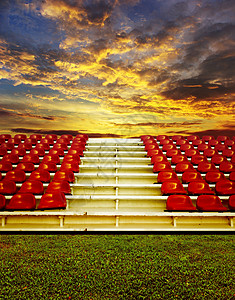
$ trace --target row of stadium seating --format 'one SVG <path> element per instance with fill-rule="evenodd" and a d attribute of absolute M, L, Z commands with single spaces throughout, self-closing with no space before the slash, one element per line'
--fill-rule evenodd
<path fill-rule="evenodd" d="M 70 183 L 75 181 L 74 172 L 79 172 L 79 168 L 80 158 L 83 154 L 88 136 L 80 134 L 74 138 L 70 135 L 64 135 L 59 138 L 55 135 L 48 135 L 43 139 L 41 135 L 33 135 L 28 138 L 24 135 L 17 135 L 13 138 L 8 135 L 0 135 L 0 156 L 2 156 L 0 163 L 0 210 L 24 210 L 45 209 L 51 209 L 66 208 L 66 194 L 71 194 Z M 41 195 L 40 203 L 36 206 L 36 199 L 37 195 Z"/>
<path fill-rule="evenodd" d="M 153 172 L 157 174 L 157 182 L 161 184 L 161 191 L 162 195 L 169 195 L 166 204 L 167 210 L 180 211 L 193 211 L 197 210 L 204 211 L 227 211 L 227 209 L 234 210 L 235 208 L 234 202 L 235 186 L 235 157 L 234 153 L 235 147 L 235 136 L 232 140 L 225 136 L 220 136 L 216 139 L 211 136 L 205 136 L 201 139 L 197 136 L 187 136 L 189 137 L 177 136 L 169 137 L 164 135 L 160 135 L 156 137 L 146 135 L 141 137 L 147 152 L 147 156 L 151 158 L 151 162 L 153 166 Z M 219 196 L 229 196 L 228 208 L 223 206 Z M 192 204 L 190 195 L 198 195 L 196 207 Z"/>

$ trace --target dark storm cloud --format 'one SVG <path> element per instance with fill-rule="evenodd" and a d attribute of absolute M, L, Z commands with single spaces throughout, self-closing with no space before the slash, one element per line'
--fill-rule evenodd
<path fill-rule="evenodd" d="M 201 124 L 203 122 L 199 121 L 189 122 L 190 121 L 186 121 L 184 122 L 177 122 L 167 123 L 151 122 L 147 122 L 133 123 L 135 124 L 128 123 L 122 124 L 114 123 L 114 125 L 119 126 L 132 127 L 139 126 L 144 127 L 151 126 L 149 127 L 166 128 L 170 128 L 175 127 L 173 128 L 184 127 L 184 126 L 188 127 Z"/>

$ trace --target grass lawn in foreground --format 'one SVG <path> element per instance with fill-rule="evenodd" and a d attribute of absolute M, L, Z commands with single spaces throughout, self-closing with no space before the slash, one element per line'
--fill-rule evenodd
<path fill-rule="evenodd" d="M 227 299 L 235 299 L 235 235 L 229 235 L 82 235 L 0 235 L 1 270 L 0 275 L 0 299 Z"/>

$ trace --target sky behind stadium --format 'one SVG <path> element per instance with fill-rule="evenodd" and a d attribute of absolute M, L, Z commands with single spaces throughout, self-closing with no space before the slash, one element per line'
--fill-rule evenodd
<path fill-rule="evenodd" d="M 137 136 L 144 134 L 214 134 L 234 135 L 235 63 L 235 0 L 189 0 L 185 1 L 169 0 L 101 0 L 0 0 L 0 129 L 0 133 L 25 132 L 39 132 L 43 133 L 68 131 L 119 136 Z"/>

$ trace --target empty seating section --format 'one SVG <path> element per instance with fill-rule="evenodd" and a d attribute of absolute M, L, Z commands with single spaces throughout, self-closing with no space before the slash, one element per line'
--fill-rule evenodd
<path fill-rule="evenodd" d="M 86 213 L 89 209 L 93 214 L 96 208 L 99 213 L 99 207 L 96 206 L 97 201 L 115 200 L 108 209 L 116 211 L 116 227 L 118 222 L 118 212 L 124 211 L 126 203 L 130 206 L 124 214 L 132 213 L 136 211 L 145 214 L 145 202 L 149 204 L 147 213 L 162 213 L 162 217 L 167 216 L 173 216 L 173 224 L 176 224 L 175 216 L 181 212 L 184 217 L 202 216 L 208 214 L 217 213 L 216 217 L 235 212 L 235 138 L 230 138 L 226 136 L 206 136 L 200 137 L 196 135 L 185 136 L 179 135 L 170 136 L 166 135 L 144 135 L 139 138 L 125 140 L 122 144 L 119 140 L 111 142 L 100 142 L 96 139 L 88 139 L 88 135 L 82 134 L 73 135 L 65 134 L 59 136 L 52 134 L 43 135 L 35 134 L 28 136 L 24 134 L 17 134 L 13 136 L 6 134 L 0 134 L 0 208 L 1 212 L 27 211 L 32 212 L 64 212 L 77 213 L 82 210 Z M 231 227 L 233 227 L 233 216 L 229 216 Z M 131 204 L 133 198 L 136 204 Z M 102 209 L 106 210 L 105 203 Z"/>
<path fill-rule="evenodd" d="M 33 134 L 28 137 L 23 134 L 17 134 L 14 136 L 1 134 L 0 137 L 0 210 L 29 210 L 66 208 L 67 205 L 65 195 L 71 194 L 71 189 L 70 184 L 75 182 L 75 177 L 74 172 L 79 172 L 79 165 L 81 162 L 80 156 L 83 156 L 83 152 L 86 148 L 86 143 L 88 139 L 88 135 L 79 134 L 74 139 L 72 135 L 65 134 L 60 137 L 54 134 L 49 134 L 44 137 L 39 134 Z"/>

